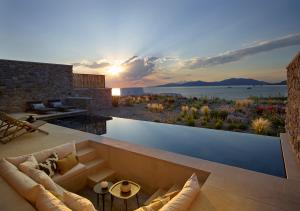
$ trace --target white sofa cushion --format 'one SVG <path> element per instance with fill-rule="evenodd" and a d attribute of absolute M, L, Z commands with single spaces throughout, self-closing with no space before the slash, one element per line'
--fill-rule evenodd
<path fill-rule="evenodd" d="M 52 178 L 54 182 L 59 183 L 60 183 L 69 179 L 76 175 L 80 174 L 81 173 L 86 170 L 86 166 L 84 164 L 80 163 L 78 163 L 78 164 L 64 174 L 63 175 L 59 174 L 55 174 Z"/>
<path fill-rule="evenodd" d="M 4 159 L 3 158 L 0 162 L 0 172 L 1 176 L 5 179 L 7 183 L 11 186 L 22 196 L 33 204 L 35 203 L 36 199 L 36 191 L 32 188 L 37 185 L 37 183 L 31 179 L 31 178 L 24 174 L 20 171 L 12 164 Z"/>
<path fill-rule="evenodd" d="M 63 195 L 63 200 L 62 200 L 68 207 L 74 211 L 95 211 L 95 209 L 93 205 L 89 200 L 74 193 L 73 193 L 66 191 L 65 191 Z"/>
<path fill-rule="evenodd" d="M 165 205 L 159 210 L 161 211 L 187 211 L 196 197 L 200 191 L 200 188 L 196 174 L 193 174 L 187 181 L 181 191 Z"/>
<path fill-rule="evenodd" d="M 71 211 L 64 203 L 57 198 L 51 193 L 49 191 L 45 190 L 43 186 L 39 185 L 33 188 L 36 189 L 38 194 L 37 199 L 35 204 L 36 208 L 40 211 L 54 211 L 52 210 L 59 211 Z"/>
<path fill-rule="evenodd" d="M 13 164 L 17 167 L 20 166 L 18 165 L 26 161 L 30 156 L 31 155 L 20 155 L 22 156 L 10 157 L 5 158 L 6 160 Z"/>

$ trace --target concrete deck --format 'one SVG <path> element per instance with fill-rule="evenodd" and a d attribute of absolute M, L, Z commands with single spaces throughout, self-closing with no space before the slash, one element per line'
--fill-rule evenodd
<path fill-rule="evenodd" d="M 202 187 L 201 192 L 194 203 L 192 210 L 300 210 L 300 168 L 290 147 L 285 135 L 282 135 L 282 147 L 287 170 L 287 179 L 247 170 L 239 168 L 190 157 L 160 150 L 148 148 L 142 146 L 130 144 L 125 142 L 104 138 L 100 136 L 58 126 L 50 124 L 44 124 L 41 128 L 51 133 L 47 135 L 37 132 L 23 136 L 4 145 L 0 145 L 0 157 L 13 156 L 25 154 L 52 147 L 66 142 L 73 141 L 79 142 L 83 140 L 91 140 L 112 149 L 116 149 L 124 151 L 129 155 L 136 154 L 174 163 L 185 166 L 209 172 L 211 173 Z"/>

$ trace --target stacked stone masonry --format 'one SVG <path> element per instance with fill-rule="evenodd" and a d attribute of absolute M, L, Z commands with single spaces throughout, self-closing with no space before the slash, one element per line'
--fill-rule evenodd
<path fill-rule="evenodd" d="M 298 159 L 300 159 L 300 51 L 298 54 L 288 66 L 287 69 L 287 74 L 288 96 L 287 113 L 286 117 L 286 127 L 289 137 L 291 143 L 297 155 Z"/>
<path fill-rule="evenodd" d="M 24 112 L 27 108 L 26 103 L 30 101 L 45 101 L 53 99 L 59 99 L 63 100 L 69 97 L 76 96 L 80 96 L 73 87 L 73 77 L 77 77 L 73 75 L 72 65 L 67 65 L 43 63 L 8 60 L 0 60 L 0 110 L 7 112 Z M 103 87 L 105 79 L 104 76 L 94 76 L 98 79 L 101 77 L 102 84 L 99 93 L 95 94 L 88 94 L 93 92 L 85 91 L 88 95 L 82 97 L 94 97 L 98 98 L 92 100 L 98 102 L 97 109 L 101 108 L 102 104 L 106 107 L 111 105 L 111 89 L 107 89 Z M 90 79 L 93 75 L 86 75 Z M 81 75 L 81 78 L 86 77 Z M 88 106 L 92 108 L 92 105 Z"/>

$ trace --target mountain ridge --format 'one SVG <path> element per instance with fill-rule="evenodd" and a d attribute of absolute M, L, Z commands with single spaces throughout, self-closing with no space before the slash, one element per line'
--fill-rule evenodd
<path fill-rule="evenodd" d="M 228 86 L 247 85 L 286 85 L 286 80 L 275 83 L 271 83 L 259 80 L 246 78 L 231 78 L 220 81 L 218 81 L 208 82 L 199 80 L 197 81 L 178 82 L 174 83 L 169 83 L 156 86 L 157 87 L 165 87 L 192 86 Z"/>

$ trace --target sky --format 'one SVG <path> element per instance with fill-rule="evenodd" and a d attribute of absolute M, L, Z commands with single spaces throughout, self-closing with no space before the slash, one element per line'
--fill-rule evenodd
<path fill-rule="evenodd" d="M 0 0 L 0 59 L 6 59 L 69 64 L 73 64 L 73 71 L 77 73 L 105 74 L 107 87 L 125 87 L 152 86 L 165 83 L 200 80 L 207 81 L 217 81 L 234 77 L 252 78 L 272 82 L 286 80 L 286 66 L 300 50 L 300 0 L 294 0 L 150 0 L 111 0 L 107 1 L 95 0 Z"/>

